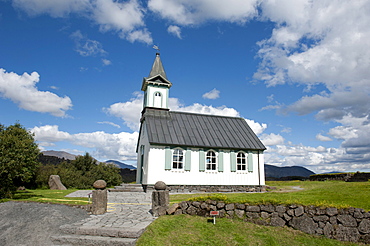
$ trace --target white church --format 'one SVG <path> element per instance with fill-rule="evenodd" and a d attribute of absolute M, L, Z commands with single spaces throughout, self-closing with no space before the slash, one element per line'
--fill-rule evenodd
<path fill-rule="evenodd" d="M 214 192 L 221 191 L 261 191 L 265 185 L 264 164 L 264 157 L 263 153 L 266 148 L 252 130 L 243 118 L 170 111 L 168 104 L 169 96 L 169 90 L 172 84 L 167 77 L 161 61 L 159 53 L 157 53 L 153 66 L 148 77 L 143 79 L 141 90 L 144 91 L 144 99 L 140 130 L 137 146 L 137 183 L 149 189 L 158 181 L 164 181 L 171 192 L 182 191 L 210 191 Z"/>

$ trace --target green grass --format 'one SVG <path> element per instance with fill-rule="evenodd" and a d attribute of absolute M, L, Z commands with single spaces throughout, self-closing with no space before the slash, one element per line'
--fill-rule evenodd
<path fill-rule="evenodd" d="M 264 226 L 244 222 L 238 219 L 217 218 L 216 226 L 207 221 L 211 218 L 185 215 L 180 215 L 176 216 L 163 216 L 159 218 L 150 225 L 139 239 L 136 245 L 140 246 L 151 245 L 149 246 L 161 245 L 252 245 L 268 246 L 279 245 L 294 246 L 298 245 L 317 246 L 364 245 L 354 243 L 342 242 L 317 236 L 309 235 L 302 232 L 285 227 L 285 228 Z M 370 210 L 370 182 L 349 183 L 340 181 L 327 181 L 323 182 L 315 181 L 282 181 L 278 182 L 267 182 L 267 185 L 277 187 L 275 189 L 265 193 L 238 193 L 206 194 L 179 194 L 170 196 L 171 203 L 180 202 L 186 200 L 223 200 L 229 203 L 240 203 L 259 204 L 263 203 L 312 205 L 328 207 L 350 207 L 362 208 L 366 210 Z M 298 186 L 304 190 L 299 190 L 292 188 Z"/>
<path fill-rule="evenodd" d="M 88 198 L 72 197 L 70 198 L 65 196 L 75 191 L 77 191 L 77 189 L 60 190 L 44 190 L 38 189 L 36 190 L 17 191 L 14 196 L 13 199 L 1 199 L 0 202 L 4 202 L 12 200 L 15 201 L 37 202 L 44 203 L 55 203 L 59 204 L 78 205 L 84 205 L 88 204 Z"/>
<path fill-rule="evenodd" d="M 289 204 L 312 205 L 326 207 L 335 207 L 340 208 L 351 207 L 362 208 L 368 211 L 370 210 L 370 182 L 354 182 L 332 181 L 276 181 L 272 182 L 267 182 L 267 185 L 276 187 L 277 189 L 270 192 L 262 193 L 226 193 L 218 194 L 217 196 L 226 197 L 226 202 L 231 203 L 267 204 L 265 203 L 280 204 Z M 201 200 L 209 199 L 209 194 L 180 194 L 170 196 L 171 203 L 179 202 L 190 199 Z M 298 186 L 304 190 L 296 190 L 291 188 Z"/>
<path fill-rule="evenodd" d="M 342 242 L 322 237 L 309 235 L 299 231 L 288 228 L 262 226 L 244 222 L 240 220 L 234 220 L 223 218 L 217 218 L 215 226 L 211 221 L 211 219 L 202 217 L 185 215 L 177 215 L 175 216 L 163 216 L 154 221 L 146 230 L 142 236 L 137 241 L 137 246 L 147 246 L 194 245 L 221 245 L 225 246 L 232 245 L 254 246 L 258 245 L 263 246 L 278 246 L 282 245 L 287 246 L 294 246 L 298 245 L 303 246 L 352 246 L 361 244 Z"/>

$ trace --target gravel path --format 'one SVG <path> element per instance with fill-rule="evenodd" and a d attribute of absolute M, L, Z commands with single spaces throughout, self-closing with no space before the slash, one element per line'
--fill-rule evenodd
<path fill-rule="evenodd" d="M 4 203 L 0 203 L 0 246 L 16 246 L 20 245 L 35 246 L 46 246 L 53 245 L 50 239 L 50 236 L 60 234 L 59 229 L 60 226 L 66 224 L 74 223 L 89 217 L 89 216 L 85 210 L 62 205 L 34 203 L 11 202 Z"/>

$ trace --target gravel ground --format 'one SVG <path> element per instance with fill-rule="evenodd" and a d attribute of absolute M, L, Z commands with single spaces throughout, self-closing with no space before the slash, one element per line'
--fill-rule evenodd
<path fill-rule="evenodd" d="M 60 235 L 59 228 L 61 225 L 73 223 L 81 220 L 89 216 L 85 210 L 79 208 L 75 208 L 63 205 L 16 202 L 7 202 L 5 203 L 0 203 L 0 246 L 18 246 L 22 245 L 33 246 L 46 246 L 53 245 L 50 239 L 51 235 Z"/>

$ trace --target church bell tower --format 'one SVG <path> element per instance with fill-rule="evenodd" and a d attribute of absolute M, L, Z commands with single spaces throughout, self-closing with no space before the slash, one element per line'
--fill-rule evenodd
<path fill-rule="evenodd" d="M 144 109 L 148 107 L 153 108 L 168 109 L 169 89 L 173 84 L 168 80 L 160 58 L 160 54 L 156 52 L 156 57 L 151 70 L 149 76 L 143 79 L 142 86 L 141 90 L 144 91 L 144 101 L 143 105 Z"/>

